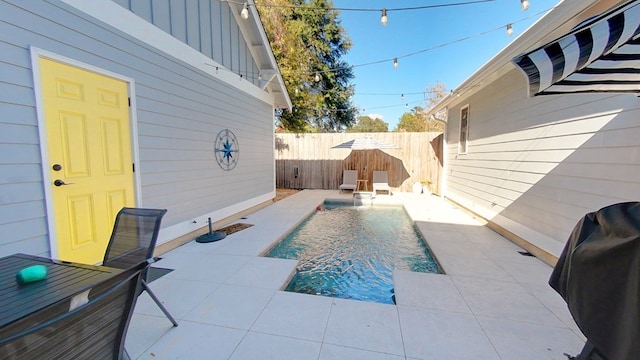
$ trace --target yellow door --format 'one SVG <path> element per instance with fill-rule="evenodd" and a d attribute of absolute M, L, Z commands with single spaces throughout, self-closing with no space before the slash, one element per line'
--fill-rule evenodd
<path fill-rule="evenodd" d="M 53 200 L 57 245 L 57 257 L 64 260 L 93 264 L 102 261 L 111 232 L 116 213 L 124 206 L 134 206 L 133 167 L 131 149 L 128 92 L 126 82 L 47 59 L 40 59 L 40 66 L 49 161 L 50 183 Z"/>

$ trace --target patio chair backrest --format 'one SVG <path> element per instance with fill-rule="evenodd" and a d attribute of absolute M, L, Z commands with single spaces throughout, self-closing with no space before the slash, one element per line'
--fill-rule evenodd
<path fill-rule="evenodd" d="M 356 184 L 357 182 L 358 175 L 357 170 L 344 170 L 343 175 L 343 184 Z"/>
<path fill-rule="evenodd" d="M 128 208 L 126 207 L 121 209 L 117 215 L 112 233 L 103 261 L 103 265 L 118 268 L 129 268 L 137 265 L 151 258 L 152 260 L 159 231 L 162 218 L 167 211 L 166 209 L 156 209 Z"/>
<path fill-rule="evenodd" d="M 373 171 L 373 183 L 388 183 L 388 172 L 386 171 Z"/>
<path fill-rule="evenodd" d="M 143 270 L 147 267 L 145 263 L 126 271 L 118 276 L 120 280 L 114 285 L 92 298 L 86 303 L 70 311 L 62 313 L 58 312 L 47 315 L 47 309 L 33 315 L 35 317 L 51 318 L 41 322 L 35 322 L 35 326 L 17 329 L 15 335 L 1 336 L 0 341 L 0 359 L 121 359 L 125 353 L 124 346 L 126 334 L 136 300 Z"/>

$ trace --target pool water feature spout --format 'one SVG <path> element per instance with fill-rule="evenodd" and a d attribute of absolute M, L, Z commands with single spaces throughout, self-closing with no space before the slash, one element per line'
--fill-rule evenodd
<path fill-rule="evenodd" d="M 356 206 L 362 206 L 367 205 L 371 206 L 373 205 L 372 200 L 373 194 L 369 192 L 354 192 L 353 195 L 353 205 Z"/>

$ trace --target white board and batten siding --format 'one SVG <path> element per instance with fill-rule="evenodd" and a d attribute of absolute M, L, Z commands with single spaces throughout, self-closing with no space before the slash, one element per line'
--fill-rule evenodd
<path fill-rule="evenodd" d="M 156 27 L 115 2 L 101 1 L 105 12 L 119 14 L 118 22 L 131 24 L 131 29 L 119 28 L 119 23 L 107 24 L 69 4 L 75 1 L 28 1 L 14 0 L 0 2 L 0 152 L 0 252 L 0 256 L 18 252 L 49 255 L 47 215 L 42 166 L 31 51 L 71 60 L 78 66 L 85 65 L 132 80 L 132 121 L 136 122 L 137 137 L 134 141 L 138 206 L 166 208 L 170 210 L 163 220 L 162 242 L 205 226 L 207 217 L 226 217 L 271 199 L 275 194 L 273 138 L 273 104 L 270 97 L 246 76 L 242 78 L 228 69 L 243 69 L 248 74 L 256 71 L 245 42 L 240 40 L 237 28 L 222 36 L 219 21 L 200 21 L 195 28 L 192 23 L 193 9 L 186 6 L 184 13 L 171 13 L 171 34 L 166 31 L 168 9 L 158 6 L 181 3 L 221 8 L 219 15 L 228 25 L 235 22 L 226 4 L 215 1 L 149 1 L 166 22 Z M 213 150 L 215 135 L 224 128 L 234 132 L 240 144 L 240 161 L 233 171 L 223 171 L 216 163 Z M 207 61 L 221 66 L 218 73 Z M 148 42 L 137 33 L 154 38 Z M 228 39 L 222 43 L 216 37 Z M 180 50 L 172 53 L 167 48 Z"/>
<path fill-rule="evenodd" d="M 587 213 L 617 202 L 640 201 L 640 100 L 632 95 L 598 94 L 527 97 L 526 82 L 515 68 L 470 96 L 463 96 L 448 108 L 446 176 L 448 197 L 555 256 L 559 255 L 577 221 Z M 469 105 L 469 137 L 467 154 L 458 154 L 458 145 L 461 107 Z"/>

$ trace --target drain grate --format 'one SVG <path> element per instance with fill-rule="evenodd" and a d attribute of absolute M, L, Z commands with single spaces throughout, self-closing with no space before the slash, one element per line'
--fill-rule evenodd
<path fill-rule="evenodd" d="M 237 223 L 218 229 L 217 231 L 223 232 L 227 235 L 229 235 L 252 226 L 254 225 L 250 224 L 242 223 Z"/>
<path fill-rule="evenodd" d="M 524 256 L 528 256 L 533 257 L 536 256 L 531 253 L 527 251 L 518 251 L 518 253 Z"/>

